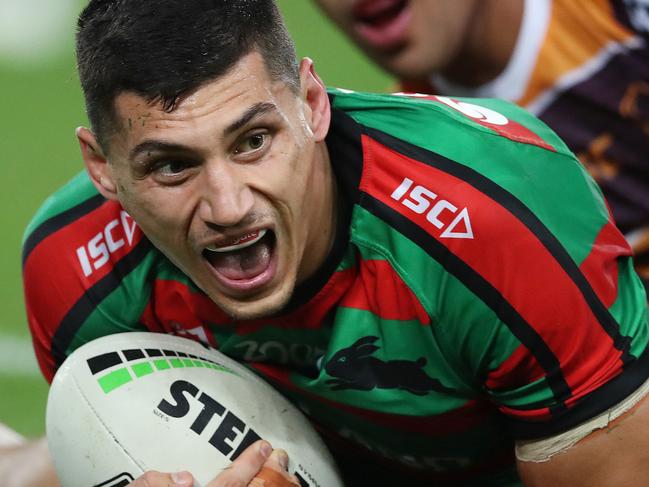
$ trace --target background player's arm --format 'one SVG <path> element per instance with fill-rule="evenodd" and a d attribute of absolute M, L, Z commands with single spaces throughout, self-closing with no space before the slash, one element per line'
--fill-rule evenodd
<path fill-rule="evenodd" d="M 17 434 L 0 424 L 0 480 L 0 484 L 4 487 L 59 487 L 45 439 L 29 441 L 23 439 Z"/>
<path fill-rule="evenodd" d="M 604 428 L 595 430 L 573 446 L 543 462 L 518 461 L 518 468 L 525 485 L 529 487 L 625 487 L 649 485 L 649 397 L 645 396 L 639 404 L 610 423 Z"/>

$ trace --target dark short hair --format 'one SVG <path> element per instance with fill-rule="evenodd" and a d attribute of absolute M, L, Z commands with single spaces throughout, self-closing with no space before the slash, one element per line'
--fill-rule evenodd
<path fill-rule="evenodd" d="M 299 91 L 299 76 L 295 48 L 274 0 L 91 0 L 79 16 L 76 43 L 78 71 L 85 98 L 88 118 L 101 146 L 106 149 L 106 137 L 115 127 L 114 99 L 122 92 L 132 91 L 152 102 L 161 102 L 165 110 L 172 111 L 181 96 L 224 74 L 244 56 L 254 50 L 260 52 L 272 79 L 285 81 L 295 93 Z"/>

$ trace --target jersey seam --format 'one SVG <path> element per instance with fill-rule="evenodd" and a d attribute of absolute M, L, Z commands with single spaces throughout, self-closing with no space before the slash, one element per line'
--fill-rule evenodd
<path fill-rule="evenodd" d="M 409 274 L 400 266 L 384 248 L 373 243 L 365 239 L 356 236 L 351 240 L 360 247 L 363 247 L 373 251 L 381 255 L 385 260 L 389 262 L 392 267 L 396 271 L 398 275 L 411 290 L 416 290 L 415 296 L 425 305 L 424 307 L 428 315 L 431 319 L 431 325 L 438 322 L 437 316 L 432 313 L 432 304 L 423 291 L 411 278 Z"/>
<path fill-rule="evenodd" d="M 411 97 L 396 95 L 387 95 L 392 97 L 394 101 L 406 108 L 413 101 L 426 107 L 430 107 L 438 113 L 443 115 L 445 120 L 449 120 L 455 123 L 460 123 L 464 126 L 477 132 L 504 139 L 510 142 L 540 149 L 548 152 L 550 150 L 537 145 L 519 140 L 509 138 L 496 132 L 492 129 L 474 122 L 466 116 L 463 115 L 459 116 L 457 111 L 438 102 L 426 99 L 422 100 L 415 97 Z M 550 142 L 542 140 L 553 148 L 555 153 L 563 155 L 574 159 L 574 155 L 570 150 L 566 148 L 563 142 L 556 133 L 541 121 L 545 128 L 551 132 L 555 139 Z M 537 135 L 537 132 L 525 124 L 506 115 L 508 120 L 513 120 Z M 531 113 L 510 103 L 510 107 L 520 111 L 524 114 L 534 117 Z M 362 127 L 364 127 L 363 123 L 354 118 L 354 113 L 346 112 Z M 366 94 L 360 94 L 371 99 L 373 97 Z M 452 97 L 452 99 L 461 99 L 466 97 Z M 382 130 L 375 127 L 371 127 L 377 130 Z M 479 99 L 471 99 L 474 101 L 479 101 Z M 407 142 L 413 144 L 415 142 Z"/>
<path fill-rule="evenodd" d="M 418 292 L 416 295 L 418 299 L 426 303 L 425 309 L 431 320 L 431 326 L 433 321 L 437 322 L 437 317 L 431 314 L 432 304 L 417 285 L 411 285 L 412 280 L 408 274 L 391 256 L 387 254 L 386 250 L 360 237 L 352 235 L 352 239 L 356 239 L 357 243 L 373 250 L 382 255 L 398 273 L 401 279 L 406 280 L 405 277 L 408 276 L 406 284 L 412 289 L 417 288 Z M 363 170 L 359 187 L 360 191 L 360 198 L 359 205 L 366 197 L 365 184 L 371 177 L 374 161 L 374 155 L 371 145 L 362 142 L 362 151 L 364 155 L 364 159 Z M 371 137 L 366 131 L 365 126 L 359 123 L 361 134 L 367 137 Z M 356 230 L 356 220 L 352 219 L 354 230 Z"/>

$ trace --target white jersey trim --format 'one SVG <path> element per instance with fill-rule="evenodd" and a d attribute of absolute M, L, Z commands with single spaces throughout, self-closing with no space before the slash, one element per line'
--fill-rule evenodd
<path fill-rule="evenodd" d="M 616 405 L 597 416 L 561 434 L 537 440 L 516 442 L 515 448 L 516 458 L 521 461 L 538 463 L 550 460 L 554 455 L 565 451 L 593 432 L 606 427 L 614 420 L 630 410 L 644 398 L 649 392 L 649 379 L 633 393 Z"/>

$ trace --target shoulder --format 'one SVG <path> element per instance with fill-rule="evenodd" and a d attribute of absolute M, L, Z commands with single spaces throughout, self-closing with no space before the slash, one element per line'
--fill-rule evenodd
<path fill-rule="evenodd" d="M 150 286 L 146 282 L 159 261 L 159 254 L 152 246 L 132 219 L 117 202 L 106 200 L 97 193 L 85 174 L 81 174 L 50 197 L 38 211 L 26 231 L 23 246 L 23 280 L 28 319 L 40 365 L 48 379 L 78 338 L 80 331 L 101 330 L 108 334 L 113 326 L 121 330 L 137 322 L 137 314 L 141 312 Z"/>
<path fill-rule="evenodd" d="M 42 232 L 45 226 L 52 226 L 57 219 L 70 221 L 83 214 L 91 211 L 102 205 L 106 201 L 96 190 L 84 171 L 75 177 L 45 200 L 32 218 L 26 229 L 23 240 L 24 245 L 28 240 L 37 238 L 33 235 Z"/>
<path fill-rule="evenodd" d="M 424 148 L 428 148 L 452 157 L 456 152 L 451 149 L 463 140 L 469 139 L 475 145 L 506 143 L 516 146 L 527 145 L 569 155 L 570 151 L 559 137 L 540 120 L 515 104 L 502 100 L 492 99 L 462 98 L 420 94 L 383 94 L 354 92 L 349 90 L 330 89 L 334 108 L 342 110 L 363 126 L 382 131 Z"/>
<path fill-rule="evenodd" d="M 532 115 L 507 102 L 479 99 L 453 99 L 441 97 L 413 97 L 334 92 L 334 107 L 344 111 L 360 126 L 363 164 L 360 180 L 361 204 L 385 220 L 402 222 L 418 227 L 414 231 L 447 248 L 477 249 L 478 254 L 489 248 L 496 249 L 498 243 L 547 241 L 547 235 L 564 243 L 572 241 L 593 242 L 602 227 L 609 223 L 609 213 L 599 190 L 582 166 L 553 132 Z M 589 250 L 583 246 L 578 251 L 569 245 L 575 261 L 581 262 Z M 580 217 L 577 224 L 566 225 L 567 208 Z M 562 190 L 571 187 L 570 194 Z"/>
<path fill-rule="evenodd" d="M 106 200 L 97 192 L 85 173 L 81 173 L 47 199 L 27 227 L 23 241 L 23 264 L 26 268 L 42 258 L 56 259 L 70 253 L 76 255 L 75 266 L 86 278 L 94 274 L 115 257 L 124 255 L 142 239 L 143 235 L 135 223 L 117 202 Z"/>

